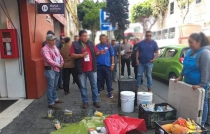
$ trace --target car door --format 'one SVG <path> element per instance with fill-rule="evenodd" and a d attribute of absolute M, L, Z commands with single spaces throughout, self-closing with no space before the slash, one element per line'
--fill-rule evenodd
<path fill-rule="evenodd" d="M 160 66 L 159 61 L 162 59 L 165 53 L 165 50 L 168 48 L 165 47 L 161 47 L 163 48 L 159 48 L 158 52 L 159 50 L 159 56 L 158 57 L 154 62 L 153 70 L 153 74 L 157 75 L 158 73 L 159 75 L 160 68 L 159 70 Z"/>
<path fill-rule="evenodd" d="M 168 48 L 164 51 L 164 55 L 162 55 L 162 57 L 157 59 L 156 61 L 157 67 L 157 75 L 160 77 L 167 79 L 169 74 L 168 73 L 168 69 L 172 66 L 173 62 L 171 61 L 173 61 L 173 57 L 175 56 L 178 51 L 177 49 L 173 48 Z"/>

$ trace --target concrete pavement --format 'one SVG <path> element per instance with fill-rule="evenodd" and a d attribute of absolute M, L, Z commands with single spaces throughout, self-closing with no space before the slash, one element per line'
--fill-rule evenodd
<path fill-rule="evenodd" d="M 54 125 L 53 125 L 51 120 L 46 119 L 48 109 L 47 104 L 46 92 L 43 97 L 39 99 L 35 100 L 16 118 L 7 126 L 1 130 L 1 134 L 48 134 L 53 131 L 55 131 Z M 65 101 L 65 103 L 58 105 L 63 109 L 68 109 L 73 111 L 73 114 L 78 114 L 86 112 L 95 110 L 95 109 L 92 105 L 90 87 L 89 83 L 88 85 L 89 93 L 89 102 L 90 106 L 89 109 L 85 110 L 81 109 L 82 103 L 80 95 L 80 92 L 76 85 L 71 85 L 70 90 L 70 94 L 66 96 L 62 90 L 59 90 L 58 93 L 59 98 Z M 120 109 L 117 104 L 117 99 L 118 91 L 117 82 L 113 82 L 114 94 L 114 99 L 109 99 L 107 96 L 107 91 L 105 90 L 101 92 L 100 100 L 101 108 L 97 109 L 105 114 L 116 114 L 116 113 L 138 118 L 138 108 L 136 108 L 134 113 L 126 114 L 127 113 L 122 113 Z M 158 103 L 165 102 L 165 101 L 167 97 L 160 94 L 164 93 L 167 89 L 167 85 L 158 81 L 154 80 L 153 90 L 154 92 L 154 97 L 153 101 L 154 103 Z M 142 90 L 146 89 L 146 80 L 144 80 L 144 85 L 142 85 Z M 154 133 L 153 130 L 147 132 L 148 134 L 153 133 Z M 79 120 L 80 117 L 76 118 L 78 119 L 71 121 L 73 122 Z"/>

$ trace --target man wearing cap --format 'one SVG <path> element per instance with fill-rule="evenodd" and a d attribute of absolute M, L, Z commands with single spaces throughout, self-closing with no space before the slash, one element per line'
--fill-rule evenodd
<path fill-rule="evenodd" d="M 59 103 L 63 103 L 63 101 L 59 100 L 57 94 L 56 90 L 58 82 L 60 69 L 63 67 L 64 62 L 62 56 L 61 56 L 59 51 L 55 45 L 55 42 L 56 38 L 53 34 L 49 34 L 46 36 L 46 40 L 47 44 L 42 48 L 41 53 L 44 60 L 45 70 L 45 75 L 47 79 L 47 89 L 48 107 L 51 108 L 56 109 L 60 108 L 55 104 Z"/>
<path fill-rule="evenodd" d="M 116 45 L 116 40 L 117 39 L 113 38 L 112 37 L 111 44 L 114 50 L 114 64 L 115 62 L 114 70 L 112 72 L 112 77 L 113 81 L 117 82 L 117 70 L 118 56 L 119 47 L 117 43 Z"/>

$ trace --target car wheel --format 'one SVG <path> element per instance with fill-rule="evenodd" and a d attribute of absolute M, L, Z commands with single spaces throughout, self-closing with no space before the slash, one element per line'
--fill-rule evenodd
<path fill-rule="evenodd" d="M 174 73 L 170 73 L 169 76 L 169 80 L 172 79 L 176 79 L 177 77 L 178 76 Z"/>

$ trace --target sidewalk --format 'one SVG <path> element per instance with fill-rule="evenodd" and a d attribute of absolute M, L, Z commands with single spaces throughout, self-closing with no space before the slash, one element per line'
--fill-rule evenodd
<path fill-rule="evenodd" d="M 3 134 L 48 134 L 53 131 L 55 131 L 55 130 L 54 126 L 50 120 L 46 119 L 47 113 L 49 109 L 47 106 L 47 101 L 46 92 L 43 97 L 39 99 L 35 100 L 23 111 L 21 113 L 18 117 L 13 120 L 14 121 L 0 131 Z M 88 112 L 88 110 L 92 110 L 96 109 L 92 106 L 90 86 L 88 86 L 89 92 L 89 103 L 90 107 L 86 110 L 81 109 L 82 103 L 80 93 L 80 92 L 77 86 L 70 84 L 72 85 L 70 89 L 70 94 L 66 96 L 62 90 L 59 90 L 58 93 L 59 99 L 64 100 L 65 103 L 58 105 L 63 109 L 68 109 L 73 111 L 73 114 L 78 114 L 86 112 Z M 97 109 L 105 114 L 115 114 L 117 113 L 127 115 L 129 116 L 138 118 L 138 108 L 136 108 L 134 113 L 132 113 L 126 114 L 121 112 L 120 108 L 118 108 L 117 100 L 118 92 L 117 82 L 113 82 L 114 94 L 114 99 L 109 99 L 107 96 L 107 91 L 105 90 L 101 92 L 100 101 L 101 109 Z M 159 103 L 164 102 L 164 100 L 154 93 L 153 102 L 155 103 Z M 153 133 L 153 131 L 148 131 L 147 134 Z M 147 88 L 143 84 L 143 90 Z M 80 119 L 76 119 L 72 121 L 75 121 Z M 78 118 L 80 117 L 75 117 Z"/>

